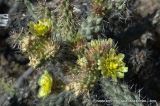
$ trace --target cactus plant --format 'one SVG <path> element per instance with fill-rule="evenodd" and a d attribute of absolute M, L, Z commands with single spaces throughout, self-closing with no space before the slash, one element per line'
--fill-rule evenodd
<path fill-rule="evenodd" d="M 42 60 L 45 60 L 51 57 L 54 57 L 54 55 L 56 52 L 57 49 L 58 51 L 59 46 L 49 38 L 39 38 L 38 36 L 38 38 L 34 36 L 30 35 L 32 36 L 25 36 L 20 39 L 19 42 L 22 52 L 28 56 L 30 60 L 29 66 L 30 65 L 35 68 L 36 67 L 42 62 L 44 61 Z"/>
<path fill-rule="evenodd" d="M 106 97 L 108 97 L 111 101 L 108 102 L 112 102 L 113 106 L 143 106 L 143 105 L 138 94 L 135 93 L 130 91 L 127 85 L 118 83 L 116 82 L 111 81 L 107 79 L 101 79 L 101 85 L 104 93 Z"/>
<path fill-rule="evenodd" d="M 58 39 L 57 40 L 63 41 L 67 41 L 72 42 L 76 36 L 76 24 L 74 20 L 75 18 L 73 12 L 73 7 L 71 5 L 71 0 L 62 0 L 60 3 L 59 12 L 58 16 L 60 17 L 56 20 L 55 27 L 55 32 L 54 37 Z"/>
<path fill-rule="evenodd" d="M 82 22 L 80 31 L 79 32 L 80 34 L 85 36 L 87 39 L 91 40 L 93 37 L 93 35 L 99 33 L 101 29 L 101 25 L 102 17 L 93 15 L 89 15 L 85 21 L 83 22 Z"/>
<path fill-rule="evenodd" d="M 62 106 L 77 105 L 93 106 L 92 98 L 87 97 L 89 92 L 101 78 L 110 78 L 115 81 L 116 80 L 117 82 L 113 82 L 108 80 L 102 80 L 101 84 L 105 97 L 109 97 L 109 100 L 112 100 L 112 104 L 116 106 L 133 105 L 137 106 L 137 104 L 140 106 L 143 104 L 139 103 L 133 103 L 129 101 L 140 100 L 138 96 L 134 93 L 129 91 L 127 85 L 122 84 L 118 84 L 117 79 L 119 78 L 123 78 L 125 73 L 128 71 L 128 67 L 126 67 L 123 60 L 125 56 L 121 53 L 118 53 L 116 46 L 112 39 L 101 39 L 98 37 L 102 35 L 103 26 L 102 24 L 105 19 L 111 20 L 110 16 L 120 11 L 122 12 L 125 1 L 121 0 L 91 0 L 91 14 L 88 14 L 88 17 L 81 23 L 74 20 L 75 18 L 73 10 L 72 0 L 61 0 L 57 3 L 61 4 L 56 9 L 56 13 L 54 16 L 48 17 L 47 8 L 40 7 L 42 11 L 38 10 L 39 11 L 37 15 L 32 10 L 32 6 L 28 4 L 28 8 L 34 19 L 34 22 L 30 22 L 29 27 L 26 31 L 25 35 L 20 36 L 18 40 L 22 51 L 25 55 L 29 57 L 30 61 L 29 65 L 37 69 L 43 68 L 45 69 L 47 68 L 52 70 L 53 76 L 47 71 L 44 72 L 38 81 L 39 89 L 38 93 L 38 97 L 44 99 L 39 99 L 33 95 L 37 93 L 38 88 L 36 83 L 32 80 L 29 86 L 25 91 L 32 94 L 31 96 L 27 95 L 25 98 L 25 93 L 21 92 L 23 93 L 19 97 L 25 101 L 29 98 L 37 99 L 42 103 L 38 104 L 44 106 Z M 54 90 L 52 84 L 56 84 L 60 84 L 60 88 L 59 93 Z M 63 82 L 63 84 L 54 82 L 53 78 L 57 79 Z M 47 64 L 43 64 L 43 62 L 49 59 L 53 59 L 53 60 L 45 62 Z M 125 100 L 125 102 L 119 102 L 115 100 Z M 55 65 L 55 67 L 49 67 L 54 64 L 61 64 L 59 65 Z M 79 30 L 77 23 L 82 27 Z M 58 45 L 59 41 L 62 41 L 59 43 L 63 45 Z M 45 14 L 38 14 L 42 12 Z M 112 24 L 106 23 L 110 26 Z M 43 65 L 42 68 L 38 66 Z M 39 69 L 37 73 L 41 72 Z M 29 92 L 33 90 L 34 93 Z M 73 54 L 69 53 L 73 51 Z M 36 86 L 31 86 L 35 84 Z M 55 57 L 54 59 L 51 57 Z"/>
<path fill-rule="evenodd" d="M 75 97 L 74 94 L 72 92 L 68 92 L 64 91 L 64 92 L 59 93 L 61 94 L 56 95 L 54 94 L 50 96 L 42 101 L 41 100 L 40 106 L 69 106 L 73 105 L 80 106 L 76 99 L 76 95 Z"/>
<path fill-rule="evenodd" d="M 116 81 L 118 76 L 118 78 L 122 78 L 124 77 L 124 73 L 128 71 L 128 69 L 129 68 L 125 67 L 125 63 L 123 62 L 124 54 L 117 54 L 117 49 L 116 51 L 114 43 L 112 39 L 100 39 L 98 40 L 91 40 L 91 42 L 86 43 L 86 45 L 81 55 L 78 55 L 77 65 L 80 66 L 75 70 L 78 70 L 78 73 L 74 74 L 73 72 L 73 76 L 74 80 L 68 86 L 75 91 L 76 94 L 79 94 L 79 91 L 84 91 L 84 92 L 92 88 L 96 82 L 97 81 L 101 78 L 99 77 L 107 77 L 111 78 Z M 76 76 L 78 77 L 75 77 Z"/>
<path fill-rule="evenodd" d="M 86 94 L 78 96 L 74 95 L 74 93 L 69 91 L 64 91 L 59 94 L 57 95 L 54 94 L 50 96 L 42 101 L 41 100 L 40 106 L 97 106 L 97 104 L 93 103 L 90 97 L 88 97 L 90 96 Z"/>
<path fill-rule="evenodd" d="M 73 81 L 78 81 L 74 83 L 76 83 L 79 82 L 81 87 L 80 89 L 84 89 L 85 91 L 93 87 L 95 82 L 99 79 L 101 75 L 100 74 L 100 69 L 99 71 L 97 66 L 98 64 L 98 59 L 102 56 L 103 58 L 103 53 L 108 51 L 109 49 L 113 47 L 114 44 L 113 43 L 111 39 L 107 39 L 109 40 L 92 40 L 92 41 L 87 43 L 83 51 L 82 55 L 80 55 L 78 56 L 77 65 L 79 66 L 77 70 L 78 70 L 78 74 L 76 74 L 76 76 L 80 76 L 75 78 L 78 79 Z M 75 76 L 75 74 L 73 75 Z"/>

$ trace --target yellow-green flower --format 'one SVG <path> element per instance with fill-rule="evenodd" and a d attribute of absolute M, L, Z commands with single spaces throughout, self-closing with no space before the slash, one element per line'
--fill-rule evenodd
<path fill-rule="evenodd" d="M 117 80 L 117 78 L 122 78 L 124 77 L 124 73 L 128 71 L 128 67 L 125 67 L 125 63 L 123 62 L 124 56 L 125 55 L 121 53 L 117 54 L 116 53 L 114 49 L 110 49 L 109 53 L 107 54 L 106 54 L 98 60 L 98 69 L 101 70 L 101 73 L 103 76 L 108 78 L 109 77 L 113 79 L 113 80 Z"/>
<path fill-rule="evenodd" d="M 43 36 L 50 32 L 52 27 L 52 22 L 50 18 L 45 18 L 38 20 L 38 22 L 37 23 L 31 22 L 29 24 L 29 29 L 31 32 L 31 33 L 36 35 L 37 36 Z"/>
<path fill-rule="evenodd" d="M 40 98 L 48 96 L 51 92 L 52 88 L 53 81 L 51 73 L 50 75 L 48 71 L 44 71 L 44 75 L 43 73 L 38 81 L 38 83 L 40 87 L 38 94 L 39 99 Z"/>

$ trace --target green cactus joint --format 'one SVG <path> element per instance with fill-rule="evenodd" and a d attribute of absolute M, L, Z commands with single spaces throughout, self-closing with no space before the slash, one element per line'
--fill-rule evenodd
<path fill-rule="evenodd" d="M 39 65 L 40 65 L 42 61 L 49 59 L 50 57 L 54 57 L 57 50 L 58 50 L 59 46 L 60 45 L 58 45 L 49 38 L 46 39 L 33 36 L 24 36 L 26 37 L 22 37 L 22 38 L 19 43 L 20 43 L 21 48 L 22 52 L 26 54 L 29 57 L 30 61 L 29 65 L 35 68 Z"/>
<path fill-rule="evenodd" d="M 121 53 L 117 54 L 116 55 L 115 49 L 110 49 L 109 53 L 108 53 L 101 57 L 98 61 L 98 69 L 101 70 L 101 74 L 105 77 L 110 77 L 114 80 L 116 81 L 118 77 L 119 78 L 124 78 L 124 72 L 125 74 L 128 70 L 128 67 L 126 67 L 124 61 L 123 63 L 124 56 L 125 55 Z"/>
<path fill-rule="evenodd" d="M 87 18 L 83 23 L 82 21 L 81 28 L 79 31 L 80 34 L 84 35 L 87 39 L 91 40 L 93 38 L 93 34 L 94 34 L 98 33 L 101 29 L 101 27 L 102 17 L 97 16 L 93 14 L 91 14 L 91 15 L 87 17 Z"/>
<path fill-rule="evenodd" d="M 102 92 L 103 91 L 105 96 L 109 98 L 112 102 L 112 105 L 115 106 L 143 106 L 143 103 L 141 102 L 133 102 L 134 101 L 140 101 L 140 97 L 137 93 L 133 92 L 131 92 L 128 86 L 129 85 L 123 84 L 125 83 L 115 82 L 110 80 L 106 78 L 103 78 L 99 81 L 101 81 Z M 129 101 L 133 101 L 131 102 Z M 126 102 L 123 102 L 124 101 Z"/>

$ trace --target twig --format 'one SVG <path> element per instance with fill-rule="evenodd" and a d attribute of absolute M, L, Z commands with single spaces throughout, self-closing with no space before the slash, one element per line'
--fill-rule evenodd
<path fill-rule="evenodd" d="M 26 80 L 28 76 L 32 74 L 33 70 L 34 69 L 30 68 L 28 70 L 24 72 L 22 76 L 19 78 L 18 79 L 15 84 L 15 88 L 20 88 L 23 84 L 25 80 Z"/>

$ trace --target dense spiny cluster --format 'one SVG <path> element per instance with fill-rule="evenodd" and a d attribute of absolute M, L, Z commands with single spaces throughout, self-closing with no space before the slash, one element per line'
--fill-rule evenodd
<path fill-rule="evenodd" d="M 66 43 L 71 46 L 70 48 L 74 53 L 77 58 L 78 59 L 74 60 L 74 64 L 67 62 L 69 61 L 60 62 L 62 67 L 63 73 L 68 79 L 61 87 L 63 91 L 72 91 L 77 96 L 84 93 L 88 92 L 95 84 L 98 81 L 103 77 L 112 79 L 117 82 L 118 78 L 123 78 L 128 69 L 125 65 L 123 60 L 125 56 L 121 53 L 119 53 L 114 42 L 111 38 L 105 39 L 101 39 L 98 37 L 101 31 L 101 23 L 105 14 L 109 8 L 104 5 L 108 2 L 101 0 L 96 0 L 91 2 L 91 12 L 85 20 L 77 26 L 73 12 L 73 8 L 70 0 L 61 0 L 59 10 L 56 16 L 40 17 L 36 22 L 32 21 L 28 24 L 29 26 L 24 35 L 20 36 L 19 43 L 22 52 L 28 56 L 30 61 L 29 65 L 36 69 L 40 68 L 43 64 L 43 62 L 50 59 L 54 64 L 59 61 L 56 58 L 56 54 L 61 51 L 63 47 L 59 45 Z M 53 91 L 52 87 L 57 85 L 54 82 L 54 76 L 49 71 L 45 70 L 41 70 L 42 74 L 38 80 L 38 84 L 39 88 L 38 95 L 39 98 L 47 98 Z M 97 35 L 97 37 L 94 36 Z"/>

